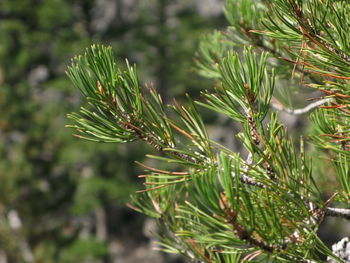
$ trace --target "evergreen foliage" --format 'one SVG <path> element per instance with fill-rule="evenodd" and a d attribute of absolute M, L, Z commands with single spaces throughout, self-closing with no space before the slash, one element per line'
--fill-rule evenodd
<path fill-rule="evenodd" d="M 145 188 L 133 198 L 135 209 L 158 220 L 161 230 L 162 247 L 166 252 L 183 254 L 193 260 L 204 262 L 239 262 L 246 261 L 269 262 L 326 262 L 328 258 L 338 262 L 344 262 L 330 250 L 317 235 L 318 228 L 326 217 L 340 217 L 350 221 L 349 126 L 349 66 L 350 62 L 349 31 L 350 4 L 346 1 L 314 0 L 275 0 L 269 1 L 227 0 L 225 12 L 231 25 L 226 32 L 216 32 L 203 40 L 197 55 L 197 63 L 200 74 L 215 79 L 215 90 L 202 91 L 203 99 L 195 102 L 189 97 L 185 107 L 176 103 L 171 107 L 175 115 L 166 110 L 160 97 L 153 87 L 143 87 L 139 82 L 135 67 L 126 62 L 126 70 L 118 68 L 111 48 L 95 44 L 82 56 L 75 57 L 67 72 L 71 80 L 87 99 L 90 106 L 68 116 L 75 122 L 68 126 L 76 129 L 76 137 L 99 142 L 127 142 L 141 139 L 161 154 L 148 156 L 170 164 L 168 171 L 142 165 L 146 168 Z M 235 152 L 211 140 L 199 112 L 199 105 L 218 112 L 239 123 L 243 129 L 237 136 L 247 152 L 247 156 Z M 290 109 L 278 102 L 273 96 L 274 89 L 293 76 L 301 83 L 318 91 L 320 95 L 307 108 L 296 110 Z M 273 108 L 297 114 L 306 113 L 317 107 L 311 115 L 314 131 L 296 141 L 291 138 Z M 336 188 L 327 190 L 332 196 L 325 196 L 317 181 L 321 176 L 313 172 L 313 164 L 322 162 L 321 152 L 333 166 L 331 170 L 339 184 Z M 317 147 L 319 153 L 311 159 L 310 147 L 305 148 L 305 142 Z"/>

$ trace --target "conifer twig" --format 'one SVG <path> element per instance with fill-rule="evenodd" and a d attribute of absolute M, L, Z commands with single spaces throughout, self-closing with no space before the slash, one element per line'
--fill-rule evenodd
<path fill-rule="evenodd" d="M 350 220 L 350 209 L 340 208 L 338 208 L 326 207 L 325 216 L 338 217 L 344 218 L 345 219 Z"/>
<path fill-rule="evenodd" d="M 316 108 L 319 106 L 332 101 L 334 99 L 332 98 L 326 98 L 312 103 L 308 105 L 303 108 L 298 109 L 294 109 L 288 108 L 281 104 L 277 99 L 273 98 L 271 100 L 271 105 L 274 109 L 288 113 L 294 115 L 299 115 L 307 113 L 315 108 Z"/>

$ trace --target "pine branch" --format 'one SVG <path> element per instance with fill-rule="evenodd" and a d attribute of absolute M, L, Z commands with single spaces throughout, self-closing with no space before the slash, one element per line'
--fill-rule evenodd
<path fill-rule="evenodd" d="M 277 99 L 273 98 L 272 98 L 271 102 L 271 106 L 277 110 L 286 112 L 287 113 L 294 115 L 298 115 L 305 114 L 316 108 L 321 105 L 334 101 L 334 99 L 332 98 L 328 98 L 320 100 L 319 100 L 308 105 L 303 108 L 297 109 L 293 109 L 287 108 L 278 101 Z"/>
<path fill-rule="evenodd" d="M 299 21 L 299 26 L 300 26 L 302 30 L 301 29 L 302 34 L 315 44 L 320 47 L 326 49 L 331 53 L 333 53 L 337 55 L 346 62 L 350 64 L 350 56 L 332 46 L 330 43 L 328 43 L 322 39 L 322 37 L 318 34 L 316 29 L 311 25 L 309 21 L 304 15 L 302 7 L 298 5 L 295 1 L 291 0 L 288 0 L 290 4 L 291 5 L 295 15 Z"/>
<path fill-rule="evenodd" d="M 129 123 L 124 123 L 124 127 L 134 132 L 139 139 L 144 141 L 148 143 L 150 145 L 154 147 L 157 151 L 172 155 L 177 157 L 190 163 L 197 165 L 201 163 L 201 161 L 190 155 L 176 151 L 176 148 L 172 145 L 168 145 L 164 147 L 162 143 L 153 136 L 151 136 L 148 134 L 144 132 L 140 129 L 144 126 L 140 125 L 141 128 L 139 128 L 131 122 Z"/>
<path fill-rule="evenodd" d="M 267 62 L 267 52 L 257 56 L 251 48 L 246 48 L 242 54 L 231 51 L 224 57 L 224 49 L 233 45 L 220 45 L 221 37 L 214 36 L 214 48 L 202 47 L 202 55 L 206 57 L 205 61 L 199 63 L 202 73 L 217 78 L 217 87 L 214 93 L 204 92 L 206 103 L 197 103 L 228 116 L 242 125 L 242 131 L 238 136 L 248 153 L 246 161 L 228 149 L 213 147 L 203 122 L 193 102 L 189 99 L 186 107 L 175 104 L 173 108 L 181 122 L 171 121 L 165 113 L 164 106 L 158 94 L 152 89 L 145 95 L 138 82 L 134 67 L 127 66 L 127 70 L 122 72 L 116 68 L 110 49 L 94 48 L 83 57 L 76 60 L 70 71 L 70 77 L 88 99 L 93 110 L 82 109 L 80 114 L 72 114 L 78 133 L 88 139 L 109 142 L 126 142 L 140 139 L 164 154 L 168 157 L 154 157 L 164 161 L 174 162 L 190 168 L 185 172 L 173 172 L 148 167 L 150 174 L 144 175 L 146 188 L 136 202 L 138 210 L 161 220 L 169 232 L 174 233 L 174 237 L 167 237 L 167 249 L 198 259 L 222 263 L 218 250 L 222 255 L 243 254 L 250 260 L 255 257 L 280 259 L 291 262 L 314 262 L 317 253 L 328 256 L 333 255 L 314 234 L 324 217 L 333 216 L 350 220 L 349 209 L 328 207 L 328 201 L 323 204 L 312 176 L 311 164 L 305 156 L 303 142 L 299 154 L 271 107 L 293 114 L 305 114 L 325 103 L 334 102 L 323 107 L 323 115 L 319 114 L 320 110 L 314 112 L 317 121 L 331 139 L 327 144 L 348 140 L 349 121 L 346 117 L 348 102 L 347 72 L 339 58 L 347 60 L 343 52 L 339 53 L 336 42 L 329 42 L 315 26 L 319 21 L 318 12 L 305 12 L 302 8 L 314 8 L 308 5 L 298 6 L 296 2 L 279 0 L 268 2 L 272 12 L 267 19 L 260 13 L 261 6 L 255 7 L 250 0 L 232 0 L 230 5 L 233 11 L 243 13 L 240 25 L 246 41 L 272 53 L 275 57 L 280 55 L 279 50 L 270 48 L 264 38 L 256 34 L 264 34 L 278 41 L 276 47 L 286 47 L 296 43 L 300 48 L 300 53 L 287 49 L 296 60 L 296 69 L 303 73 L 305 67 L 317 74 L 331 78 L 332 82 L 327 82 L 325 94 L 333 97 L 315 102 L 301 109 L 289 109 L 271 100 L 275 83 L 274 73 Z M 349 193 L 347 156 L 346 146 L 337 150 L 344 158 L 336 162 L 337 174 L 345 193 Z M 247 17 L 257 26 L 258 19 L 266 20 L 262 23 L 268 30 L 254 33 L 245 23 Z M 229 17 L 235 24 L 237 19 L 234 12 Z M 318 89 L 325 87 L 323 82 L 313 86 Z M 177 142 L 183 138 L 188 144 Z M 283 13 L 291 7 L 293 12 Z M 327 37 L 332 37 L 325 27 Z M 348 42 L 345 37 L 338 41 Z M 308 53 L 315 52 L 308 58 Z"/>
<path fill-rule="evenodd" d="M 244 34 L 246 36 L 250 39 L 252 45 L 253 45 L 260 48 L 265 51 L 269 52 L 271 54 L 276 58 L 280 59 L 286 57 L 280 51 L 275 48 L 272 48 L 267 45 L 266 44 L 263 38 L 259 37 L 259 35 L 255 35 L 251 33 L 256 33 L 260 31 L 253 28 L 248 28 L 244 21 L 239 21 L 239 25 L 241 26 L 241 30 Z M 312 82 L 317 84 L 321 84 L 321 82 L 314 77 L 312 73 L 305 71 L 302 66 L 301 68 L 299 65 L 295 65 L 294 70 L 295 70 L 309 77 Z"/>
<path fill-rule="evenodd" d="M 338 217 L 343 218 L 349 220 L 350 220 L 350 209 L 340 208 L 338 208 L 326 207 L 325 216 Z"/>

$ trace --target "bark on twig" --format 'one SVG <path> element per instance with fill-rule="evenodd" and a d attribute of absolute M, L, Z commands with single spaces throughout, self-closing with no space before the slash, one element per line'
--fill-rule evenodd
<path fill-rule="evenodd" d="M 325 216 L 338 217 L 343 218 L 349 220 L 350 220 L 350 209 L 341 208 L 337 208 L 327 207 L 326 209 Z"/>

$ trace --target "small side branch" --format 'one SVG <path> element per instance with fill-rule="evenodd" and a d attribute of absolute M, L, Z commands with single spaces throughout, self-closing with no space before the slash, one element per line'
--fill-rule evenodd
<path fill-rule="evenodd" d="M 277 110 L 286 112 L 293 115 L 299 115 L 307 113 L 317 107 L 333 100 L 333 98 L 325 98 L 327 99 L 323 99 L 310 104 L 303 108 L 297 109 L 293 109 L 287 108 L 275 99 L 271 100 L 271 106 L 275 109 Z"/>
<path fill-rule="evenodd" d="M 350 220 L 350 209 L 341 208 L 337 208 L 327 207 L 325 212 L 325 216 L 338 217 L 343 218 L 349 220 Z"/>
<path fill-rule="evenodd" d="M 181 159 L 191 163 L 198 164 L 201 162 L 197 159 L 184 153 L 177 152 L 175 149 L 174 145 L 171 144 L 171 142 L 162 142 L 158 139 L 156 137 L 154 134 L 150 134 L 144 131 L 143 129 L 146 125 L 139 120 L 136 121 L 129 118 L 129 122 L 122 122 L 121 124 L 127 129 L 133 132 L 139 139 L 144 141 L 150 145 L 158 151 L 163 152 L 165 148 L 173 149 L 175 150 L 167 150 L 166 153 L 176 156 Z M 167 143 L 169 145 L 164 145 Z"/>

